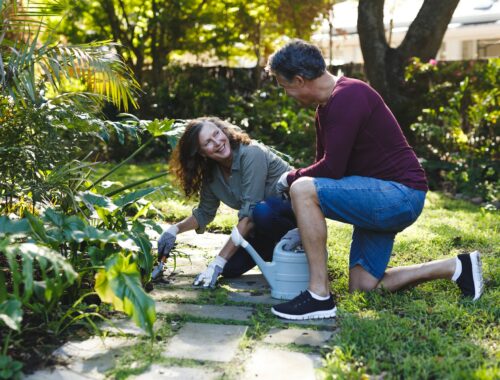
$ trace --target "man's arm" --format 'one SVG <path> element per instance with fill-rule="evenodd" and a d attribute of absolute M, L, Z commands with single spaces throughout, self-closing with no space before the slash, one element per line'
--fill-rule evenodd
<path fill-rule="evenodd" d="M 336 94 L 326 114 L 317 120 L 320 126 L 317 130 L 319 142 L 323 148 L 323 156 L 310 166 L 292 171 L 287 177 L 288 184 L 290 185 L 298 178 L 303 176 L 312 177 L 323 177 L 337 179 L 341 178 L 345 175 L 351 153 L 360 129 L 366 123 L 370 116 L 371 112 L 371 108 L 363 88 L 358 85 L 355 87 L 346 89 Z"/>

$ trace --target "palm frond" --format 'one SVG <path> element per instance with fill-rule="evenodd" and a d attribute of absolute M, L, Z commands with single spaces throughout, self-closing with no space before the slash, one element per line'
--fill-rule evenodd
<path fill-rule="evenodd" d="M 58 92 L 64 80 L 73 79 L 85 84 L 88 92 L 103 96 L 118 107 L 128 111 L 130 106 L 137 108 L 135 97 L 140 88 L 130 69 L 117 53 L 117 45 L 111 41 L 104 41 L 72 46 L 66 46 L 55 42 L 51 35 L 42 43 L 41 36 L 46 27 L 42 17 L 58 14 L 61 9 L 57 1 L 51 0 L 47 2 L 30 3 L 26 9 L 16 5 L 16 1 L 0 0 L 0 91 L 7 93 L 13 97 L 15 101 L 25 104 L 25 98 L 36 104 L 40 102 L 39 87 L 41 83 L 48 83 Z M 6 38 L 5 35 L 16 35 L 13 39 Z"/>
<path fill-rule="evenodd" d="M 87 85 L 88 91 L 103 95 L 110 101 L 118 107 L 122 106 L 126 112 L 129 108 L 129 104 L 137 108 L 137 104 L 134 98 L 140 87 L 134 78 L 131 71 L 116 52 L 114 48 L 115 44 L 107 41 L 75 46 L 65 46 L 57 45 L 50 47 L 39 56 L 39 61 L 44 66 L 46 71 L 54 73 L 54 81 L 60 81 L 61 76 L 80 80 Z"/>

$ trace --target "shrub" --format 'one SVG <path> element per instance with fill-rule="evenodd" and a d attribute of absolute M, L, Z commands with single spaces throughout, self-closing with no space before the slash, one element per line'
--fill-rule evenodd
<path fill-rule="evenodd" d="M 481 197 L 487 200 L 494 200 L 498 198 L 499 183 L 498 174 L 500 111 L 500 59 L 492 59 L 485 62 L 451 64 L 440 66 L 429 63 L 424 64 L 417 60 L 407 68 L 407 78 L 412 84 L 427 83 L 430 89 L 422 98 L 425 105 L 421 114 L 411 128 L 415 135 L 415 148 L 418 155 L 424 158 L 424 165 L 429 177 L 433 189 L 444 183 L 446 190 Z"/>

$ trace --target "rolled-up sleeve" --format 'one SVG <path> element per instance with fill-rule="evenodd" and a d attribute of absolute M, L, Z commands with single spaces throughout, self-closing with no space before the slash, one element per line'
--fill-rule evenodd
<path fill-rule="evenodd" d="M 268 171 L 268 161 L 265 152 L 257 146 L 250 145 L 243 156 L 242 154 L 240 167 L 241 171 L 241 207 L 238 213 L 239 220 L 245 217 L 251 217 L 256 204 L 264 199 L 266 182 Z"/>
<path fill-rule="evenodd" d="M 203 185 L 200 192 L 200 200 L 198 206 L 194 208 L 192 213 L 198 223 L 198 227 L 195 231 L 200 234 L 205 232 L 206 227 L 215 217 L 218 208 L 220 204 L 220 200 L 215 195 L 212 191 L 209 186 Z"/>

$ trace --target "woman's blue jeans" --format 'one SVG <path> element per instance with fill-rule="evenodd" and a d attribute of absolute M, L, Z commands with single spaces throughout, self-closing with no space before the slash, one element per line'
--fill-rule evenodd
<path fill-rule="evenodd" d="M 252 217 L 254 224 L 254 228 L 253 233 L 247 240 L 265 261 L 272 261 L 274 247 L 284 234 L 297 226 L 294 214 L 289 200 L 282 199 L 278 197 L 271 197 L 257 204 L 253 210 Z M 228 261 L 224 268 L 222 275 L 226 277 L 237 277 L 251 269 L 256 265 L 254 261 L 248 253 L 241 246 L 237 251 Z"/>

